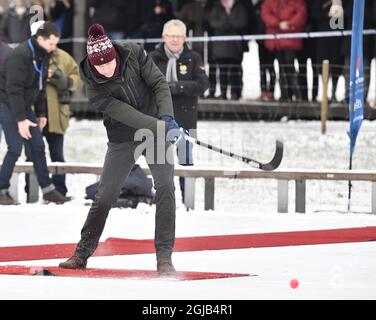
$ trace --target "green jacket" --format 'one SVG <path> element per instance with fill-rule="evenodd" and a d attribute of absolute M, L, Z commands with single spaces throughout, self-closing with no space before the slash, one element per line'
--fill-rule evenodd
<path fill-rule="evenodd" d="M 121 68 L 121 75 L 119 78 L 107 80 L 97 76 L 93 70 L 86 56 L 80 64 L 80 68 L 81 78 L 85 81 L 87 96 L 91 105 L 103 113 L 104 119 L 104 124 L 106 128 L 109 141 L 119 143 L 129 141 L 134 141 L 134 135 L 138 129 L 148 129 L 152 131 L 155 137 L 157 136 L 157 128 L 163 128 L 163 135 L 166 129 L 165 122 L 158 118 L 163 115 L 169 115 L 173 117 L 173 108 L 170 90 L 165 78 L 153 61 L 139 45 L 131 43 L 126 43 L 122 45 L 113 44 L 120 58 Z"/>
<path fill-rule="evenodd" d="M 59 100 L 59 93 L 57 87 L 51 84 L 51 82 L 47 81 L 47 100 L 48 130 L 53 133 L 64 134 L 69 124 L 70 109 L 68 104 L 61 104 Z M 50 59 L 49 66 L 53 74 L 58 67 L 62 72 L 64 77 L 68 78 L 66 89 L 72 92 L 76 91 L 82 86 L 82 82 L 80 78 L 78 66 L 74 59 L 66 52 L 58 48 L 53 53 Z"/>

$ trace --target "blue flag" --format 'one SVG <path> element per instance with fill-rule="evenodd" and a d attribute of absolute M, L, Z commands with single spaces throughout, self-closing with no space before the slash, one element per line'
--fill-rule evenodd
<path fill-rule="evenodd" d="M 350 128 L 349 132 L 350 142 L 350 157 L 352 157 L 354 150 L 357 136 L 363 120 L 364 110 L 364 77 L 363 54 L 363 33 L 364 11 L 364 0 L 354 0 L 353 11 L 352 31 L 351 48 L 350 80 L 349 87 L 349 112 Z"/>

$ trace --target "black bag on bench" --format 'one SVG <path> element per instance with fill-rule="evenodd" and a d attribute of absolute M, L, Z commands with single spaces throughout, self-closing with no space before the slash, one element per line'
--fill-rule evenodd
<path fill-rule="evenodd" d="M 116 202 L 111 207 L 121 207 L 125 208 L 128 207 L 132 208 L 136 208 L 139 202 L 143 202 L 151 205 L 154 201 L 155 194 L 153 188 L 153 184 L 152 179 L 147 177 L 144 172 L 139 165 L 135 164 L 130 173 L 128 177 L 124 183 L 119 196 Z M 86 187 L 86 195 L 85 199 L 89 199 L 94 200 L 98 189 L 99 181 Z"/>

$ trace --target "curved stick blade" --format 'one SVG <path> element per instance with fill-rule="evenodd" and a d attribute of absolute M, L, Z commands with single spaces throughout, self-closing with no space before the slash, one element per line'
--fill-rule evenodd
<path fill-rule="evenodd" d="M 276 148 L 275 153 L 272 160 L 268 163 L 264 164 L 260 164 L 260 169 L 267 171 L 271 171 L 274 170 L 279 167 L 283 157 L 283 144 L 282 142 L 277 140 L 276 143 Z"/>

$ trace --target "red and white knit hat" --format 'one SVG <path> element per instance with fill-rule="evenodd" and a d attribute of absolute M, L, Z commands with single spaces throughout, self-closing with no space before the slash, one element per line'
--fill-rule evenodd
<path fill-rule="evenodd" d="M 94 24 L 89 28 L 88 33 L 87 52 L 89 60 L 92 65 L 101 65 L 109 62 L 116 58 L 116 52 L 114 47 L 111 41 L 105 33 L 104 27 L 99 24 Z"/>

